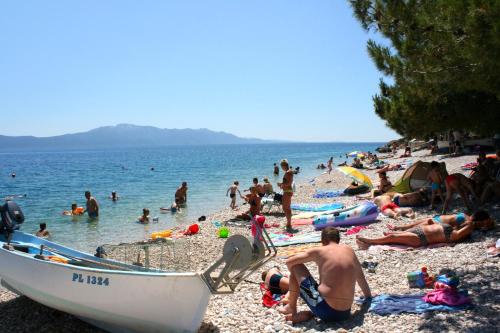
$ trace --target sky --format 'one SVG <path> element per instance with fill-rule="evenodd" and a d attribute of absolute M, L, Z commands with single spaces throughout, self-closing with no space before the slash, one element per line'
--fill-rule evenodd
<path fill-rule="evenodd" d="M 263 0 L 247 1 L 187 0 L 131 1 L 123 0 L 37 1 L 3 1 L 0 12 L 0 114 L 3 120 L 0 134 L 47 136 L 86 131 L 97 127 L 126 123 L 164 128 L 204 128 L 232 133 L 242 137 L 302 141 L 385 141 L 399 137 L 373 111 L 372 96 L 377 93 L 381 75 L 367 54 L 366 43 L 369 37 L 356 20 L 346 0 Z"/>

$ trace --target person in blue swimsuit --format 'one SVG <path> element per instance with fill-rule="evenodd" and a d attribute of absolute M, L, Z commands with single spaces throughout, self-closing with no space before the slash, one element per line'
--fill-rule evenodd
<path fill-rule="evenodd" d="M 403 231 L 422 225 L 439 223 L 440 224 L 446 224 L 451 226 L 452 228 L 457 229 L 461 227 L 465 222 L 473 220 L 473 216 L 470 216 L 463 213 L 460 213 L 452 215 L 436 215 L 430 218 L 419 219 L 412 223 L 400 226 L 394 226 L 388 225 L 389 229 L 396 231 Z"/>
<path fill-rule="evenodd" d="M 434 203 L 436 196 L 439 196 L 443 204 L 445 200 L 443 193 L 443 176 L 441 172 L 439 163 L 433 160 L 430 165 L 431 167 L 427 178 L 431 185 L 431 209 L 434 209 L 435 207 Z"/>

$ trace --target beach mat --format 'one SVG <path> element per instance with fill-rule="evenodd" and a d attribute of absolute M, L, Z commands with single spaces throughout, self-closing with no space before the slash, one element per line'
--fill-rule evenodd
<path fill-rule="evenodd" d="M 339 210 L 328 210 L 330 211 L 316 212 L 305 212 L 293 215 L 292 218 L 292 220 L 297 219 L 295 220 L 306 219 L 312 219 L 319 216 L 324 215 L 333 214 Z"/>
<path fill-rule="evenodd" d="M 470 307 L 470 305 L 451 306 L 445 305 L 436 305 L 423 301 L 425 294 L 407 295 L 395 295 L 384 294 L 373 297 L 370 301 L 370 305 L 369 312 L 372 312 L 382 316 L 389 315 L 395 315 L 403 313 L 421 313 L 433 311 L 457 311 L 464 310 Z M 360 298 L 355 301 L 360 304 Z"/>
<path fill-rule="evenodd" d="M 344 190 L 316 190 L 316 192 L 317 193 L 313 194 L 313 198 L 333 198 L 337 197 L 344 196 Z"/>
<path fill-rule="evenodd" d="M 321 241 L 321 232 L 307 232 L 309 233 L 291 235 L 293 234 L 280 234 L 270 233 L 270 237 L 275 247 L 282 247 L 286 246 L 299 244 L 318 243 Z"/>
<path fill-rule="evenodd" d="M 386 250 L 393 251 L 406 251 L 417 250 L 430 249 L 449 246 L 453 246 L 456 244 L 452 243 L 435 243 L 437 244 L 433 244 L 416 248 L 414 247 L 402 245 L 371 245 L 368 249 L 367 251 L 371 252 L 388 251 Z"/>
<path fill-rule="evenodd" d="M 297 204 L 292 204 L 291 207 L 292 210 L 296 210 L 310 212 L 321 212 L 335 210 L 344 208 L 344 204 L 340 203 L 319 204 L 303 203 L 299 203 Z"/>

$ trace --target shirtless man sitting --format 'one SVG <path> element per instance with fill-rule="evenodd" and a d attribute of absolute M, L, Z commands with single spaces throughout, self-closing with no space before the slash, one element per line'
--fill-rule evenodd
<path fill-rule="evenodd" d="M 352 248 L 346 245 L 339 245 L 340 235 L 338 230 L 332 227 L 328 227 L 322 230 L 321 236 L 322 246 L 310 249 L 304 253 L 290 257 L 287 261 L 287 265 L 290 272 L 289 283 L 289 302 L 285 307 L 278 309 L 281 313 L 286 314 L 286 319 L 295 323 L 307 321 L 314 315 L 325 321 L 341 321 L 349 318 L 351 308 L 354 298 L 355 287 L 356 281 L 366 298 L 371 298 L 371 293 L 360 264 Z M 320 285 L 316 282 L 305 265 L 309 261 L 317 264 L 320 277 Z M 297 312 L 297 302 L 299 294 L 312 311 Z"/>
<path fill-rule="evenodd" d="M 383 215 L 387 216 L 391 218 L 397 219 L 401 216 L 406 216 L 410 218 L 414 218 L 416 213 L 410 208 L 402 208 L 399 206 L 392 200 L 390 195 L 385 194 L 377 196 L 372 200 L 378 207 Z"/>

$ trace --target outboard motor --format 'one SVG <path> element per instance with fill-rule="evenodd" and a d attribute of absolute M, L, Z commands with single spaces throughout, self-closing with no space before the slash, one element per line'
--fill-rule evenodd
<path fill-rule="evenodd" d="M 5 233 L 7 237 L 16 230 L 18 230 L 20 226 L 24 221 L 24 215 L 19 206 L 15 202 L 11 201 L 7 201 L 4 205 L 0 206 L 0 233 Z"/>

